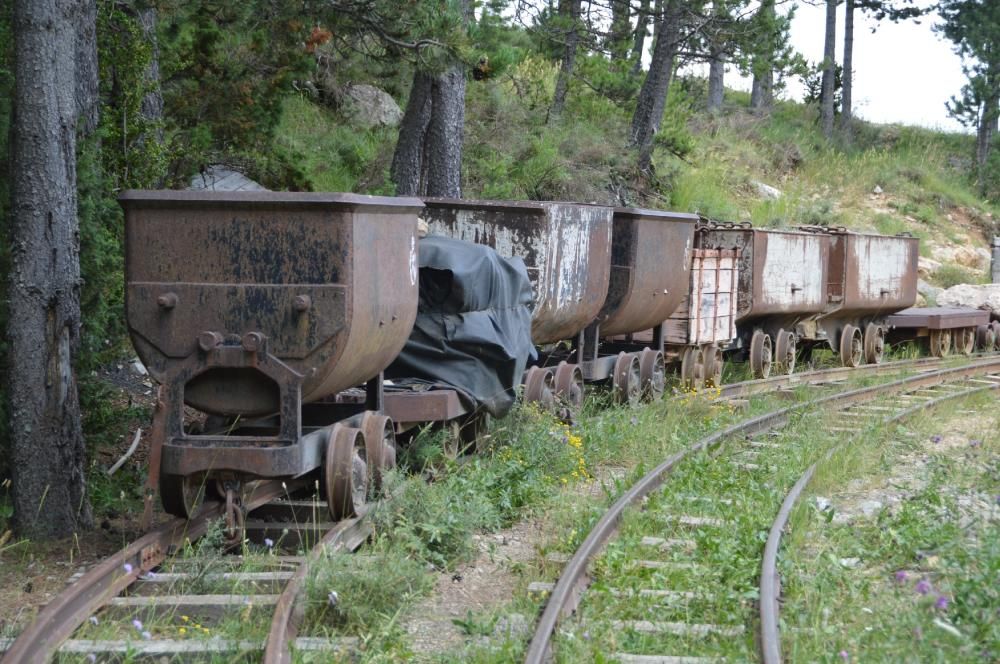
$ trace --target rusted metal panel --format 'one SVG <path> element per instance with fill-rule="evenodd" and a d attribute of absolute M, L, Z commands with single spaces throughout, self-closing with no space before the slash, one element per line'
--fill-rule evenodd
<path fill-rule="evenodd" d="M 693 249 L 692 254 L 689 294 L 664 325 L 665 342 L 674 345 L 726 344 L 736 337 L 738 271 L 738 251 L 734 249 Z"/>
<path fill-rule="evenodd" d="M 910 237 L 851 234 L 844 234 L 846 242 L 846 274 L 843 309 L 858 312 L 866 311 L 884 313 L 910 307 L 916 302 L 917 289 L 918 239 Z"/>
<path fill-rule="evenodd" d="M 690 280 L 690 265 L 697 215 L 629 208 L 616 208 L 613 217 L 611 271 L 607 298 L 597 318 L 602 336 L 632 333 L 648 329 L 665 321 L 679 306 L 687 293 Z"/>
<path fill-rule="evenodd" d="M 429 232 L 487 245 L 505 257 L 518 256 L 524 260 L 533 286 L 535 302 L 532 325 L 532 339 L 537 344 L 551 343 L 574 337 L 595 319 L 606 299 L 611 261 L 612 208 L 602 206 L 547 202 L 499 202 L 427 198 L 422 218 L 428 223 Z"/>
<path fill-rule="evenodd" d="M 763 316 L 792 315 L 798 317 L 821 314 L 827 306 L 827 266 L 831 239 L 824 235 L 794 231 L 773 231 L 730 225 L 725 227 L 710 227 L 699 234 L 698 246 L 739 250 L 740 266 L 738 320 L 752 320 Z"/>
<path fill-rule="evenodd" d="M 279 387 L 249 361 L 233 365 L 206 362 L 214 348 L 243 347 L 247 355 L 253 352 L 247 336 L 256 333 L 266 346 L 266 352 L 288 371 L 301 376 L 300 397 L 309 401 L 366 381 L 388 365 L 405 343 L 417 312 L 416 222 L 422 204 L 416 199 L 321 193 L 128 191 L 119 198 L 125 211 L 126 259 L 126 307 L 129 329 L 137 352 L 154 377 L 164 383 L 179 364 L 185 365 L 184 400 L 204 412 L 235 415 L 261 414 L 281 410 Z"/>
<path fill-rule="evenodd" d="M 990 321 L 990 315 L 988 311 L 976 309 L 940 307 L 931 307 L 925 308 L 916 307 L 903 310 L 889 316 L 885 321 L 890 328 L 911 329 L 915 328 L 940 329 L 950 329 L 988 325 Z"/>

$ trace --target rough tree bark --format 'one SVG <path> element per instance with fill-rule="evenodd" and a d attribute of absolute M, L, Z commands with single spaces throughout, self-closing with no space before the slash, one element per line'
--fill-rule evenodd
<path fill-rule="evenodd" d="M 431 96 L 433 77 L 418 69 L 415 73 L 407 106 L 400 124 L 398 138 L 389 174 L 396 187 L 396 194 L 402 196 L 414 196 L 422 194 L 422 186 L 424 139 L 432 115 Z"/>
<path fill-rule="evenodd" d="M 564 37 L 564 46 L 560 69 L 555 88 L 553 102 L 550 108 L 548 117 L 549 121 L 557 120 L 561 115 L 564 109 L 569 83 L 572 78 L 579 36 L 579 21 L 581 9 L 581 0 L 563 0 L 560 4 L 560 14 L 567 27 Z"/>
<path fill-rule="evenodd" d="M 639 149 L 638 167 L 642 172 L 650 172 L 654 138 L 661 122 L 672 77 L 680 33 L 680 15 L 679 8 L 680 0 L 667 0 L 664 12 L 657 29 L 658 33 L 655 44 L 649 71 L 640 90 L 631 124 L 630 139 L 631 145 Z"/>
<path fill-rule="evenodd" d="M 836 14 L 837 0 L 826 0 L 826 16 L 821 98 L 820 102 L 821 110 L 821 124 L 824 135 L 828 138 L 832 137 L 834 126 L 834 115 L 835 71 L 836 64 L 835 59 Z"/>
<path fill-rule="evenodd" d="M 157 11 L 154 6 L 137 10 L 137 18 L 144 36 L 151 46 L 151 58 L 144 76 L 151 90 L 145 95 L 141 103 L 141 112 L 144 119 L 154 122 L 162 120 L 164 104 L 160 84 L 159 53 L 156 29 L 157 21 Z M 158 138 L 162 138 L 162 130 L 158 130 Z"/>
<path fill-rule="evenodd" d="M 716 0 L 713 4 L 713 14 L 714 22 L 713 31 L 709 41 L 709 60 L 710 64 L 708 84 L 708 94 L 707 107 L 710 112 L 719 112 L 722 108 L 724 97 L 725 50 L 721 32 L 721 24 L 726 16 L 726 8 L 723 2 Z"/>
<path fill-rule="evenodd" d="M 449 70 L 435 78 L 431 93 L 431 106 L 433 111 L 427 129 L 425 142 L 426 194 L 430 196 L 461 198 L 461 175 L 466 79 L 464 67 L 455 64 Z"/>
<path fill-rule="evenodd" d="M 14 0 L 15 82 L 11 148 L 12 174 L 10 313 L 8 328 L 10 366 L 8 393 L 10 402 L 12 490 L 15 524 L 21 534 L 41 538 L 66 536 L 92 523 L 85 482 L 85 449 L 73 363 L 80 332 L 80 278 L 75 159 L 78 112 L 84 129 L 91 121 L 96 127 L 96 113 L 83 103 L 78 109 L 77 92 L 87 97 L 95 86 L 81 79 L 96 60 L 86 53 L 78 70 L 77 55 L 84 50 L 85 35 L 94 35 L 94 26 L 86 23 L 95 17 L 93 0 Z"/>
<path fill-rule="evenodd" d="M 402 121 L 390 171 L 390 177 L 395 184 L 397 195 L 425 195 L 460 198 L 466 79 L 464 65 L 460 62 L 453 62 L 443 73 L 431 74 L 419 69 L 415 71 L 410 96 Z M 462 0 L 461 12 L 467 26 L 472 14 L 470 0 Z"/>
<path fill-rule="evenodd" d="M 773 64 L 775 56 L 774 51 L 776 47 L 772 27 L 775 13 L 774 0 L 764 0 L 758 10 L 763 18 L 768 31 L 760 51 L 754 56 L 753 69 L 754 73 L 751 91 L 751 108 L 757 112 L 766 112 L 773 105 Z"/>
<path fill-rule="evenodd" d="M 844 46 L 843 53 L 841 105 L 840 125 L 845 134 L 850 134 L 852 118 L 853 40 L 855 0 L 845 0 Z"/>
<path fill-rule="evenodd" d="M 633 60 L 632 71 L 632 75 L 638 75 L 642 69 L 642 59 L 645 48 L 645 42 L 648 31 L 650 0 L 642 0 L 638 11 L 635 38 L 631 56 Z"/>

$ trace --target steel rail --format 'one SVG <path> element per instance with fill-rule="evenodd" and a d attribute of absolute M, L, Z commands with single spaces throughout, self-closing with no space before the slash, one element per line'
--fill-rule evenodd
<path fill-rule="evenodd" d="M 371 523 L 367 517 L 371 509 L 357 517 L 339 522 L 325 534 L 318 544 L 312 548 L 306 560 L 299 565 L 278 599 L 266 642 L 263 660 L 264 664 L 290 664 L 292 660 L 291 644 L 295 641 L 304 613 L 299 606 L 299 599 L 304 588 L 308 573 L 314 563 L 327 554 L 344 549 L 353 550 L 369 537 L 373 530 Z"/>
<path fill-rule="evenodd" d="M 741 422 L 706 437 L 686 449 L 672 455 L 638 481 L 609 508 L 591 530 L 572 557 L 566 564 L 560 577 L 552 590 L 525 657 L 526 664 L 543 664 L 550 654 L 552 636 L 561 617 L 571 614 L 576 608 L 588 583 L 586 571 L 590 560 L 601 551 L 617 530 L 624 511 L 664 483 L 668 475 L 679 462 L 696 453 L 717 447 L 725 440 L 737 434 L 750 434 L 774 428 L 786 422 L 792 414 L 808 409 L 835 404 L 846 406 L 867 400 L 876 394 L 893 394 L 909 388 L 944 382 L 951 377 L 959 378 L 1000 369 L 1000 356 L 948 369 L 942 369 L 904 378 L 885 384 L 860 388 L 822 397 L 769 412 Z"/>
<path fill-rule="evenodd" d="M 158 566 L 177 548 L 204 535 L 213 520 L 222 517 L 225 504 L 213 502 L 205 504 L 191 520 L 175 518 L 136 540 L 88 571 L 71 586 L 43 608 L 34 621 L 18 635 L 0 662 L 15 664 L 26 662 L 49 662 L 65 640 L 96 611 L 138 579 L 143 574 Z M 307 485 L 303 480 L 285 482 L 273 481 L 256 485 L 249 494 L 245 504 L 250 511 Z"/>
<path fill-rule="evenodd" d="M 844 448 L 851 441 L 846 441 L 828 451 L 822 458 L 807 469 L 786 496 L 768 535 L 761 567 L 760 588 L 760 635 L 763 664 L 782 664 L 779 620 L 780 614 L 779 596 L 781 580 L 777 570 L 777 558 L 782 536 L 792 512 L 803 491 L 807 487 L 819 465 L 827 461 L 838 451 Z M 882 420 L 883 425 L 899 421 L 928 408 L 934 408 L 947 401 L 966 397 L 982 392 L 1000 389 L 1000 382 L 995 385 L 978 387 L 931 399 L 905 409 Z"/>

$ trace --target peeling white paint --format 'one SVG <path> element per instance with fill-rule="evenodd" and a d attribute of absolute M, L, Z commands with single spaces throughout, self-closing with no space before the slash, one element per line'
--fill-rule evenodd
<path fill-rule="evenodd" d="M 762 303 L 766 305 L 792 306 L 797 309 L 806 306 L 820 310 L 825 303 L 823 284 L 822 242 L 826 239 L 820 236 L 785 233 L 768 233 L 767 238 L 767 250 L 763 260 L 760 289 Z"/>
<path fill-rule="evenodd" d="M 855 272 L 858 276 L 858 294 L 863 298 L 867 298 L 877 302 L 881 300 L 894 300 L 903 297 L 904 279 L 908 271 L 910 260 L 909 241 L 899 238 L 872 236 L 855 236 L 852 243 Z"/>

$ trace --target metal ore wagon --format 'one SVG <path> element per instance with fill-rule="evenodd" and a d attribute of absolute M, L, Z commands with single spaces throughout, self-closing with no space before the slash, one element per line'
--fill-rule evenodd
<path fill-rule="evenodd" d="M 366 481 L 395 459 L 392 422 L 380 414 L 380 373 L 407 341 L 417 310 L 416 229 L 421 203 L 416 199 L 316 193 L 127 191 L 119 199 L 125 211 L 127 323 L 136 351 L 152 376 L 162 385 L 153 427 L 151 476 L 157 477 L 165 510 L 176 515 L 189 517 L 206 487 L 226 497 L 229 532 L 238 530 L 240 492 L 245 481 L 257 478 L 295 478 L 321 468 L 331 512 L 335 519 L 350 514 L 364 498 Z M 367 409 L 342 420 L 327 408 L 309 409 L 309 403 L 369 381 Z M 185 405 L 200 412 L 199 424 L 185 427 Z"/>

